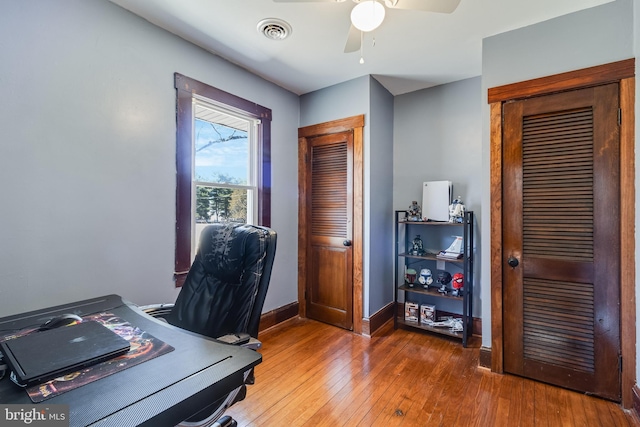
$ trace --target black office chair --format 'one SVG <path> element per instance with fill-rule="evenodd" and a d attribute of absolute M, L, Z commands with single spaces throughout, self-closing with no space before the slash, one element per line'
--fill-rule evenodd
<path fill-rule="evenodd" d="M 175 304 L 159 304 L 140 307 L 151 316 L 162 318 L 172 325 L 227 342 L 233 342 L 257 350 L 261 343 L 257 340 L 260 317 L 268 287 L 276 248 L 277 233 L 270 228 L 241 224 L 213 224 L 204 228 L 201 234 L 199 247 L 196 256 Z M 225 410 L 234 403 L 243 399 L 246 394 L 246 384 L 253 384 L 253 370 L 245 372 L 245 383 L 220 401 L 214 402 L 181 424 L 185 426 L 210 426 L 219 421 L 224 425 L 236 425 L 227 415 L 220 419 Z"/>

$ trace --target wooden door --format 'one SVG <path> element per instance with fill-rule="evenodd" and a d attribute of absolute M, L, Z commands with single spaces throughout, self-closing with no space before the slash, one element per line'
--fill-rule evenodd
<path fill-rule="evenodd" d="M 307 215 L 307 237 L 306 260 L 307 272 L 305 294 L 306 313 L 308 317 L 348 329 L 353 329 L 353 248 L 352 244 L 353 192 L 353 131 L 337 133 L 306 138 L 306 142 Z"/>
<path fill-rule="evenodd" d="M 503 294 L 504 370 L 511 373 L 615 400 L 620 400 L 620 234 L 618 84 L 611 84 L 505 103 L 503 130 Z"/>

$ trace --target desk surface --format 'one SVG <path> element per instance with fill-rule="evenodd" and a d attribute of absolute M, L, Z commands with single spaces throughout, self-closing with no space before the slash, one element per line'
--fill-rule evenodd
<path fill-rule="evenodd" d="M 243 372 L 261 362 L 261 355 L 254 351 L 217 342 L 172 326 L 155 319 L 139 310 L 135 305 L 124 302 L 119 296 L 111 295 L 8 317 L 0 318 L 0 330 L 2 334 L 41 324 L 48 319 L 61 313 L 72 313 L 82 316 L 107 311 L 116 315 L 174 347 L 173 351 L 47 400 L 41 404 L 68 404 L 70 408 L 70 426 L 173 426 L 196 413 L 200 409 L 231 391 L 243 383 Z M 12 383 L 7 376 L 0 381 L 0 404 L 32 404 L 25 390 Z"/>

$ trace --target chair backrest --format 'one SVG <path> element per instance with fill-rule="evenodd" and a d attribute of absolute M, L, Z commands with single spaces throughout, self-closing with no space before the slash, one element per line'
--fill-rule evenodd
<path fill-rule="evenodd" d="M 243 224 L 213 224 L 204 228 L 201 234 L 199 248 L 181 291 L 171 312 L 166 318 L 169 323 L 182 328 L 215 338 L 231 333 L 245 332 L 257 338 L 260 318 L 270 279 L 275 254 L 277 237 L 276 232 L 269 228 Z"/>

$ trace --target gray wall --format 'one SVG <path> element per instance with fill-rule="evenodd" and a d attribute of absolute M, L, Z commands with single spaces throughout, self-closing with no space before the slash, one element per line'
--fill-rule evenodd
<path fill-rule="evenodd" d="M 483 45 L 482 92 L 482 122 L 483 126 L 482 139 L 482 177 L 483 181 L 482 198 L 485 202 L 482 207 L 481 235 L 490 236 L 490 189 L 489 182 L 490 174 L 489 151 L 490 146 L 489 119 L 489 107 L 487 103 L 487 89 L 497 86 L 631 58 L 634 54 L 633 2 L 638 0 L 618 0 L 613 2 L 484 39 Z M 491 347 L 491 310 L 490 287 L 484 285 L 481 296 L 483 325 L 482 346 Z M 490 242 L 487 237 L 482 243 L 482 284 L 490 284 Z"/>
<path fill-rule="evenodd" d="M 272 225 L 279 233 L 278 251 L 264 311 L 282 306 L 297 299 L 297 264 L 289 261 L 297 259 L 297 132 L 299 113 L 298 97 L 192 45 L 105 0 L 30 0 L 25 2 L 0 0 L 0 86 L 4 98 L 0 106 L 0 128 L 3 134 L 0 150 L 0 316 L 115 292 L 139 304 L 173 301 L 177 294 L 172 279 L 174 261 L 175 223 L 175 91 L 172 77 L 175 71 L 273 109 L 272 142 Z"/>
<path fill-rule="evenodd" d="M 478 249 L 481 236 L 477 229 L 481 215 L 482 199 L 482 186 L 479 178 L 482 174 L 481 77 L 477 77 L 413 92 L 395 97 L 394 112 L 394 146 L 393 167 L 394 171 L 393 196 L 393 210 L 406 210 L 413 199 L 422 204 L 422 185 L 423 181 L 442 180 L 452 180 L 455 196 L 461 196 L 467 208 L 477 214 L 475 239 Z M 476 251 L 474 291 L 474 316 L 478 317 L 482 315 L 480 300 L 482 285 L 479 274 L 480 254 Z M 444 311 L 457 311 L 455 306 L 443 307 Z"/>
<path fill-rule="evenodd" d="M 364 181 L 365 193 L 369 199 L 368 207 L 365 211 L 365 230 L 368 230 L 368 243 L 364 248 L 364 259 L 367 266 L 368 285 L 365 289 L 365 299 L 369 301 L 369 312 L 364 315 L 369 316 L 375 313 L 393 300 L 393 213 L 391 208 L 393 196 L 393 136 L 394 98 L 375 78 L 370 78 L 370 143 L 365 152 L 365 164 L 369 168 Z"/>
<path fill-rule="evenodd" d="M 368 133 L 369 128 L 367 120 L 369 119 L 366 115 L 369 111 L 369 75 L 358 78 L 306 94 L 300 96 L 300 127 L 308 126 L 348 117 L 365 114 L 365 133 Z M 365 137 L 365 143 L 369 139 Z"/>
<path fill-rule="evenodd" d="M 393 299 L 391 291 L 392 265 L 390 261 L 391 234 L 386 230 L 390 230 L 390 195 L 392 176 L 390 159 L 392 155 L 391 123 L 393 115 L 393 97 L 379 83 L 368 75 L 300 96 L 300 126 L 306 126 L 357 115 L 365 114 L 364 142 L 364 213 L 363 238 L 364 242 L 363 289 L 363 316 L 367 318 Z"/>

